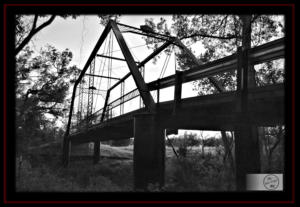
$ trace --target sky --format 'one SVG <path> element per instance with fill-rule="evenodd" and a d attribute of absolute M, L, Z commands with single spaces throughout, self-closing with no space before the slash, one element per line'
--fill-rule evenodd
<path fill-rule="evenodd" d="M 79 68 L 83 68 L 89 56 L 101 34 L 104 28 L 100 23 L 98 16 L 88 15 L 84 16 L 80 16 L 75 19 L 70 18 L 64 19 L 60 17 L 57 17 L 52 24 L 39 32 L 33 39 L 31 43 L 35 51 L 38 52 L 40 48 L 48 44 L 55 46 L 59 50 L 61 51 L 67 48 L 73 53 L 73 59 L 71 63 L 78 66 Z M 124 33 L 124 37 L 136 61 L 141 61 L 153 51 L 147 48 L 144 41 L 140 35 Z M 159 78 L 166 58 L 166 56 L 163 52 L 155 65 L 151 61 L 145 65 L 145 81 L 148 82 L 153 81 Z M 120 19 L 120 23 L 127 24 L 138 28 L 144 24 L 145 18 L 152 18 L 157 22 L 162 15 L 123 15 Z M 113 61 L 112 72 L 113 77 L 121 78 L 129 71 L 125 62 Z M 166 77 L 175 73 L 175 55 L 172 53 L 164 74 L 162 77 Z M 161 101 L 173 100 L 174 87 L 171 87 L 160 91 Z M 183 98 L 189 97 L 197 95 L 197 92 L 192 90 L 192 83 L 183 84 Z M 115 51 L 112 56 L 122 58 L 123 56 L 117 44 L 116 40 L 114 40 L 113 51 Z M 126 82 L 125 93 L 133 89 L 135 85 L 132 79 Z M 199 42 L 198 44 L 193 45 L 196 51 L 195 55 L 199 55 L 203 50 L 203 48 Z M 97 105 L 94 106 L 96 110 L 102 108 L 103 104 L 103 98 L 97 98 Z M 100 67 L 101 60 L 96 59 L 96 69 L 95 73 L 100 75 L 101 72 Z M 120 93 L 117 89 L 112 92 L 112 100 L 118 97 Z M 106 90 L 106 80 L 102 79 L 100 89 Z M 168 24 L 171 24 L 171 20 L 172 16 L 167 16 L 162 16 L 166 19 Z M 104 53 L 104 42 L 97 54 Z M 103 75 L 108 75 L 108 71 L 105 67 L 104 70 Z M 100 81 L 97 77 L 95 81 L 97 85 Z M 113 80 L 111 84 L 115 83 Z M 156 100 L 155 94 L 153 94 Z"/>

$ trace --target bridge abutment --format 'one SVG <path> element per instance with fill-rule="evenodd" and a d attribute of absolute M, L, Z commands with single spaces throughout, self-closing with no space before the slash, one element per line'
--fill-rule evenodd
<path fill-rule="evenodd" d="M 134 186 L 135 190 L 147 190 L 148 184 L 157 184 L 160 186 L 164 185 L 165 159 L 165 148 L 164 129 L 158 124 L 157 117 L 153 114 L 140 114 L 134 117 L 134 181 Z"/>

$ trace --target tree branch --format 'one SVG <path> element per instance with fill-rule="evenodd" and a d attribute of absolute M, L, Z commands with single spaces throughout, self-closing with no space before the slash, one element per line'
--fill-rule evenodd
<path fill-rule="evenodd" d="M 219 26 L 217 27 L 219 28 L 217 28 L 213 31 L 210 33 L 214 33 L 218 31 L 218 29 L 219 31 L 225 20 L 227 21 L 228 15 L 226 15 L 221 21 Z M 226 23 L 225 26 L 226 28 Z M 224 27 L 224 29 L 225 29 L 225 28 Z"/>
<path fill-rule="evenodd" d="M 253 16 L 251 20 L 251 23 L 253 23 L 260 15 L 257 14 Z"/>
<path fill-rule="evenodd" d="M 38 15 L 35 15 L 35 16 L 32 28 L 31 30 L 25 39 L 21 42 L 19 46 L 16 47 L 15 51 L 15 55 L 16 55 L 27 45 L 34 35 L 44 28 L 52 23 L 56 16 L 57 15 L 52 15 L 49 19 L 38 27 L 36 29 L 37 18 L 38 20 Z"/>
<path fill-rule="evenodd" d="M 235 35 L 219 36 L 204 34 L 200 34 L 196 33 L 194 34 L 180 38 L 180 40 L 181 40 L 194 37 L 201 37 L 208 38 L 223 39 L 227 39 L 242 38 L 239 36 Z"/>
<path fill-rule="evenodd" d="M 31 30 L 30 30 L 29 34 L 34 31 L 34 30 L 36 27 L 37 22 L 38 18 L 38 15 L 35 15 L 34 19 Z"/>

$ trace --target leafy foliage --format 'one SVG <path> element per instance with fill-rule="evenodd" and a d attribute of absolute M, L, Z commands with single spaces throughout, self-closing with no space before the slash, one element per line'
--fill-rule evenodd
<path fill-rule="evenodd" d="M 262 171 L 268 173 L 273 172 L 280 173 L 284 172 L 284 147 L 285 127 L 283 126 L 275 126 L 271 127 L 263 127 L 261 128 L 262 132 L 260 138 L 261 151 Z"/>
<path fill-rule="evenodd" d="M 256 76 L 256 81 L 259 86 L 263 86 L 273 84 L 279 83 L 283 83 L 284 81 L 285 74 L 284 65 L 284 59 L 277 59 L 279 60 L 275 60 L 260 64 L 256 65 L 255 64 Z"/>
<path fill-rule="evenodd" d="M 167 165 L 166 173 L 167 177 L 166 186 L 161 190 L 168 192 L 195 192 L 220 191 L 231 191 L 235 189 L 234 181 L 234 177 L 231 172 L 227 170 L 218 156 L 210 154 L 208 154 L 204 157 L 197 153 L 195 153 L 190 156 L 184 159 L 178 159 L 172 158 L 168 161 L 171 163 Z"/>
<path fill-rule="evenodd" d="M 39 54 L 35 54 L 28 46 L 20 53 L 16 59 L 16 119 L 17 138 L 25 139 L 24 142 L 30 143 L 30 139 L 41 137 L 47 137 L 47 130 L 55 127 L 55 120 L 62 120 L 62 119 L 67 111 L 68 103 L 66 99 L 70 85 L 75 79 L 79 72 L 78 68 L 75 66 L 69 66 L 73 56 L 71 51 L 67 49 L 61 52 L 52 46 L 48 45 L 40 51 Z"/>
<path fill-rule="evenodd" d="M 182 40 L 185 45 L 191 50 L 191 45 L 197 42 L 201 42 L 205 50 L 203 53 L 198 56 L 199 61 L 204 63 L 225 57 L 236 52 L 237 51 L 237 47 L 242 46 L 243 38 L 243 33 L 242 31 L 244 22 L 242 16 L 234 15 L 204 15 L 172 15 L 172 24 L 168 25 L 167 21 L 162 17 L 157 23 L 152 19 L 146 19 L 145 21 L 146 25 L 150 26 L 154 31 L 165 34 L 170 34 L 177 37 Z M 267 42 L 276 38 L 284 37 L 284 20 L 282 16 L 270 15 L 251 15 L 251 45 L 256 46 Z M 269 65 L 257 73 L 257 77 L 258 85 L 261 85 L 261 79 L 265 79 L 264 82 L 269 82 L 273 79 L 283 79 L 283 72 L 277 72 L 276 64 Z M 236 72 L 233 71 L 213 76 L 223 86 L 226 91 L 236 90 Z M 199 95 L 213 94 L 218 92 L 206 77 L 202 79 L 194 82 L 194 90 L 198 91 Z M 178 64 L 181 69 L 186 70 L 195 67 L 195 63 L 182 51 L 177 52 Z M 160 41 L 150 37 L 145 38 L 145 40 L 148 45 L 155 44 L 154 48 L 158 47 Z M 275 70 L 276 72 L 271 72 Z"/>

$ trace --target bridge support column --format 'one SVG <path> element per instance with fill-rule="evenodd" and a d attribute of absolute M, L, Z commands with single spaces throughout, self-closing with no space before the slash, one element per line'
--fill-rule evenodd
<path fill-rule="evenodd" d="M 165 143 L 164 132 L 163 128 L 159 126 L 156 116 L 152 114 L 140 114 L 134 117 L 134 182 L 134 186 L 136 190 L 147 190 L 147 187 L 150 183 L 155 184 L 159 184 L 160 187 L 164 185 L 165 158 Z"/>
<path fill-rule="evenodd" d="M 99 139 L 95 141 L 94 144 L 94 152 L 93 159 L 93 163 L 96 164 L 99 162 L 100 158 L 100 141 Z"/>
<path fill-rule="evenodd" d="M 71 142 L 68 138 L 64 138 L 63 145 L 63 166 L 66 167 L 68 166 L 70 158 L 70 154 Z"/>
<path fill-rule="evenodd" d="M 237 191 L 246 191 L 246 175 L 254 173 L 260 173 L 260 150 L 259 145 L 258 132 L 257 127 L 252 126 L 248 125 L 240 125 L 235 132 L 235 151 L 236 173 L 236 183 Z"/>

